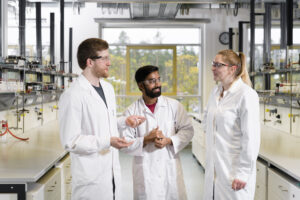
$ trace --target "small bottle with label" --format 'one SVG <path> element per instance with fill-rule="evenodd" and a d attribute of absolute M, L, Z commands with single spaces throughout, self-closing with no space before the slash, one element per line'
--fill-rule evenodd
<path fill-rule="evenodd" d="M 275 92 L 278 93 L 279 92 L 280 84 L 280 82 L 278 82 L 276 83 Z"/>
<path fill-rule="evenodd" d="M 6 126 L 7 122 L 3 120 L 1 122 L 1 134 L 3 134 L 6 130 Z M 7 133 L 3 135 L 2 135 L 0 139 L 1 144 L 2 143 L 6 143 L 7 141 Z"/>

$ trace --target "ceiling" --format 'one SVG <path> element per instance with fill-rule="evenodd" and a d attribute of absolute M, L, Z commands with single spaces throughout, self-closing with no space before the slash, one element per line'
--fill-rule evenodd
<path fill-rule="evenodd" d="M 122 13 L 125 9 L 129 14 L 129 19 L 134 20 L 169 20 L 176 19 L 176 16 L 183 15 L 189 16 L 190 9 L 198 8 L 203 9 L 233 9 L 237 10 L 241 8 L 250 8 L 250 0 L 64 0 L 66 6 L 74 6 L 78 7 L 78 10 L 86 4 L 84 3 L 92 2 L 96 3 L 97 7 L 101 8 L 103 12 L 108 11 L 105 13 Z M 286 0 L 255 0 L 256 7 L 261 8 L 264 3 L 277 3 L 286 2 Z M 27 0 L 27 2 L 33 3 L 33 2 L 56 3 L 60 2 L 60 0 Z M 300 5 L 300 0 L 293 0 L 296 6 Z M 16 2 L 20 0 L 7 0 L 10 2 Z"/>

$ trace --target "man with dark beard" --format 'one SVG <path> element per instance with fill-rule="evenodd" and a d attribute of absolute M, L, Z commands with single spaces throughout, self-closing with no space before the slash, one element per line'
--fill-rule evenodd
<path fill-rule="evenodd" d="M 134 156 L 133 163 L 133 177 L 134 199 L 143 200 L 163 200 L 178 199 L 182 200 L 187 199 L 180 160 L 179 153 L 192 139 L 194 132 L 191 121 L 182 105 L 176 100 L 161 95 L 161 82 L 158 67 L 149 65 L 140 68 L 136 71 L 135 78 L 140 91 L 142 92 L 142 97 L 128 107 L 124 114 L 126 116 L 135 115 L 144 116 L 147 120 L 142 124 L 135 128 L 129 128 L 127 127 L 120 131 L 127 141 L 133 141 L 132 145 L 121 150 Z"/>

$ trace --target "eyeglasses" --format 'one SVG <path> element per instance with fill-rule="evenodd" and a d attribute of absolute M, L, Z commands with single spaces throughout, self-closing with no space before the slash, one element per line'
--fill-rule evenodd
<path fill-rule="evenodd" d="M 93 56 L 91 57 L 90 58 L 90 59 L 95 60 L 96 59 L 100 59 L 101 61 L 105 61 L 106 62 L 110 60 L 110 57 L 108 56 L 103 56 L 105 57 L 101 56 Z"/>
<path fill-rule="evenodd" d="M 146 80 L 144 81 L 143 82 L 150 85 L 151 84 L 152 85 L 158 83 L 160 83 L 161 82 L 160 77 L 156 79 L 155 78 Z"/>
<path fill-rule="evenodd" d="M 213 67 L 215 67 L 219 68 L 225 66 L 230 66 L 227 64 L 216 62 L 213 61 L 212 64 Z"/>

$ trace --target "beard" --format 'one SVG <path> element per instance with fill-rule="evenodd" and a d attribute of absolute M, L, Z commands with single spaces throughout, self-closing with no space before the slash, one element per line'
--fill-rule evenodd
<path fill-rule="evenodd" d="M 153 98 L 159 97 L 161 94 L 161 87 L 157 87 L 152 89 L 153 90 L 148 90 L 145 86 L 144 89 L 145 87 L 145 92 L 148 97 Z M 160 91 L 156 92 L 153 91 L 157 89 L 160 89 L 158 90 Z"/>

